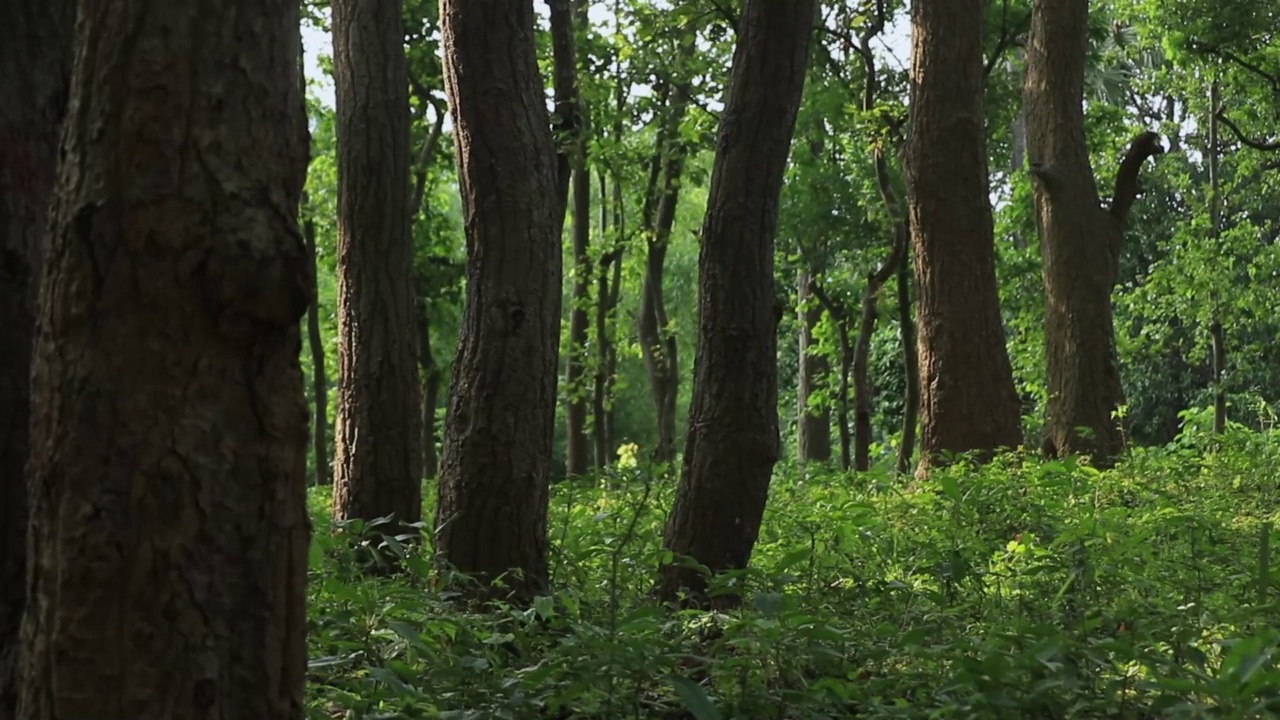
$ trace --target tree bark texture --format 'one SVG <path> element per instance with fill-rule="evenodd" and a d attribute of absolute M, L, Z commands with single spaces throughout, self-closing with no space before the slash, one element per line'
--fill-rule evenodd
<path fill-rule="evenodd" d="M 779 195 L 805 78 L 816 3 L 812 0 L 749 0 L 744 7 L 718 140 L 699 257 L 699 337 L 682 475 L 664 533 L 664 547 L 678 556 L 689 556 L 715 573 L 746 567 L 757 536 L 778 451 L 776 332 L 782 309 L 776 294 L 773 259 Z M 675 602 L 684 588 L 696 604 L 706 604 L 706 576 L 677 564 L 663 566 L 659 594 L 664 601 Z M 724 595 L 717 604 L 733 604 L 738 598 Z"/>
<path fill-rule="evenodd" d="M 797 458 L 800 463 L 815 462 L 828 462 L 831 458 L 831 415 L 829 402 L 814 408 L 810 407 L 810 397 L 826 381 L 830 371 L 830 363 L 826 357 L 814 351 L 814 331 L 822 319 L 823 311 L 820 303 L 813 299 L 810 289 L 811 274 L 803 269 L 798 273 L 797 292 L 799 316 L 798 352 L 800 359 L 797 386 Z"/>
<path fill-rule="evenodd" d="M 911 131 L 907 149 L 907 184 L 918 301 L 918 341 L 921 394 L 921 472 L 945 453 L 975 452 L 980 459 L 1001 448 L 1015 448 L 1021 444 L 1021 410 L 1007 353 L 998 302 L 983 106 L 983 0 L 920 0 L 912 5 L 913 42 L 910 117 Z"/>
<path fill-rule="evenodd" d="M 1083 93 L 1087 40 L 1088 0 L 1037 0 L 1033 5 L 1031 29 L 1026 48 L 1024 103 L 1026 115 L 1028 164 L 1033 180 L 1045 288 L 1048 401 L 1043 451 L 1047 456 L 1087 453 L 1099 467 L 1109 466 L 1124 447 L 1124 437 L 1116 411 L 1124 401 L 1114 339 L 1111 296 L 1117 277 L 1124 222 L 1137 194 L 1138 172 L 1146 158 L 1161 151 L 1157 134 L 1144 132 L 1135 139 L 1119 170 L 1110 211 L 1101 204 L 1088 155 L 1084 132 Z"/>
<path fill-rule="evenodd" d="M 26 720 L 169 720 L 173 718 L 246 718 L 300 720 L 306 660 L 305 591 L 309 530 L 305 504 L 307 419 L 300 362 L 300 322 L 315 289 L 297 216 L 308 151 L 299 69 L 299 4 L 290 0 L 231 0 L 216 4 L 179 0 L 156 4 L 83 0 L 77 26 L 77 53 L 40 303 L 33 378 L 30 606 L 23 622 L 22 698 L 17 716 Z"/>
<path fill-rule="evenodd" d="M 75 3 L 68 0 L 11 0 L 0 7 L 0 91 L 5 99 L 0 105 L 0 355 L 0 720 L 13 717 L 17 699 L 19 631 L 25 600 L 28 514 L 26 467 L 29 451 L 31 358 L 42 251 L 52 191 L 57 171 L 58 141 L 70 80 Z"/>
<path fill-rule="evenodd" d="M 409 231 L 410 207 L 408 78 L 404 53 L 401 0 L 337 0 L 332 4 L 338 150 L 338 312 L 339 351 L 338 400 L 335 440 L 334 518 L 370 520 L 391 515 L 398 524 L 417 522 L 421 516 L 421 442 L 412 239 Z"/>
<path fill-rule="evenodd" d="M 517 598 L 527 598 L 547 588 L 546 512 L 555 412 L 562 275 L 560 241 L 564 213 L 556 201 L 557 159 L 536 58 L 533 9 L 530 0 L 444 0 L 441 7 L 446 85 L 451 105 L 468 250 L 467 293 L 461 334 L 453 366 L 450 405 L 441 461 L 436 544 L 440 559 L 488 584 L 513 568 L 521 574 L 506 581 Z"/>
<path fill-rule="evenodd" d="M 312 362 L 313 409 L 312 420 L 312 448 L 314 464 L 314 485 L 319 486 L 329 485 L 332 480 L 332 468 L 328 453 L 328 418 L 327 413 L 328 385 L 325 358 L 319 319 L 318 297 L 313 297 L 307 311 L 307 325 L 308 341 Z M 316 267 L 317 249 L 315 224 L 309 209 L 305 209 L 307 215 L 303 224 L 303 232 L 313 273 Z M 304 192 L 303 203 L 304 209 L 307 203 Z"/>

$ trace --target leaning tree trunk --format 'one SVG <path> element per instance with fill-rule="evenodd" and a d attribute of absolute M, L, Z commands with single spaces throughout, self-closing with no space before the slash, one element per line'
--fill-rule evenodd
<path fill-rule="evenodd" d="M 1109 466 L 1123 449 L 1124 435 L 1116 412 L 1124 400 L 1115 346 L 1111 295 L 1116 282 L 1125 220 L 1136 197 L 1139 168 L 1148 157 L 1162 151 L 1157 134 L 1149 132 L 1136 137 L 1119 169 L 1110 209 L 1104 208 L 1098 196 L 1084 135 L 1083 91 L 1087 38 L 1088 0 L 1035 0 L 1027 49 L 1024 100 L 1026 115 L 1028 165 L 1032 176 L 1040 238 L 1045 289 L 1048 404 L 1043 452 L 1051 457 L 1086 452 L 1098 466 Z"/>
<path fill-rule="evenodd" d="M 664 532 L 664 547 L 678 556 L 688 556 L 714 573 L 746 567 L 757 536 L 778 449 L 776 333 L 782 310 L 775 289 L 773 258 L 779 195 L 804 82 L 816 8 L 815 0 L 747 0 L 743 12 L 714 163 L 699 260 L 699 336 L 682 478 Z M 706 604 L 707 577 L 680 563 L 664 565 L 658 593 L 662 600 L 674 603 L 686 589 L 695 604 Z M 716 604 L 735 604 L 737 596 L 722 596 Z"/>
<path fill-rule="evenodd" d="M 824 403 L 819 407 L 810 407 L 810 398 L 830 373 L 829 361 L 825 356 L 813 351 L 814 333 L 823 315 L 822 305 L 814 300 L 810 289 L 812 278 L 809 271 L 803 269 L 798 272 L 797 285 L 797 303 L 799 310 L 798 354 L 800 359 L 797 386 L 797 459 L 799 463 L 816 462 L 829 462 L 831 458 L 831 415 L 829 403 Z"/>
<path fill-rule="evenodd" d="M 446 85 L 451 107 L 468 249 L 466 304 L 452 378 L 449 416 L 442 453 L 436 523 L 436 549 L 441 560 L 489 585 L 512 568 L 520 573 L 503 580 L 520 601 L 546 590 L 548 580 L 546 518 L 556 396 L 562 269 L 559 242 L 564 218 L 556 195 L 557 159 L 536 58 L 533 8 L 529 0 L 443 0 L 441 7 Z"/>
<path fill-rule="evenodd" d="M 982 459 L 1002 448 L 1015 448 L 1021 444 L 1021 410 L 1006 349 L 998 300 L 983 107 L 983 0 L 918 0 L 912 4 L 913 47 L 910 116 L 911 131 L 907 149 L 907 188 L 918 297 L 918 338 L 922 419 L 920 472 L 947 453 L 975 452 Z"/>
<path fill-rule="evenodd" d="M 335 453 L 334 517 L 338 520 L 379 518 L 391 515 L 399 525 L 417 522 L 421 518 L 420 411 L 416 348 L 413 246 L 410 233 L 408 80 L 404 50 L 400 0 L 337 0 L 332 4 L 338 147 L 338 300 L 339 366 Z"/>
<path fill-rule="evenodd" d="M 0 718 L 12 718 L 17 700 L 16 678 L 19 631 L 25 599 L 28 509 L 25 467 L 29 453 L 31 351 L 35 326 L 35 307 L 48 209 L 57 169 L 59 131 L 65 107 L 70 73 L 75 4 L 69 0 L 7 0 L 0 8 L 0 91 L 5 99 L 0 105 L 0 354 Z"/>
<path fill-rule="evenodd" d="M 300 362 L 300 324 L 315 287 L 297 216 L 307 157 L 306 125 L 299 79 L 299 6 L 292 0 L 173 1 L 155 4 L 84 1 L 77 26 L 77 52 L 58 188 L 41 294 L 33 379 L 30 607 L 24 620 L 22 698 L 17 716 L 26 720 L 157 720 L 231 717 L 300 720 L 306 664 L 305 590 L 309 530 L 305 504 L 307 423 Z"/>

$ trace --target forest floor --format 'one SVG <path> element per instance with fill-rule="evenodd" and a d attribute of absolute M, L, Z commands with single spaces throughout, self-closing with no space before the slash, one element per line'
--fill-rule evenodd
<path fill-rule="evenodd" d="M 1009 455 L 982 469 L 955 467 L 918 482 L 883 474 L 854 475 L 779 467 L 751 569 L 718 582 L 745 590 L 745 609 L 734 613 L 671 612 L 655 608 L 649 595 L 662 554 L 659 537 L 675 481 L 632 467 L 589 482 L 561 483 L 554 488 L 550 521 L 554 594 L 529 607 L 469 613 L 438 592 L 426 551 L 378 539 L 383 552 L 401 556 L 402 574 L 374 578 L 357 572 L 352 540 L 362 528 L 329 534 L 324 488 L 311 496 L 317 529 L 312 553 L 308 711 L 313 718 L 929 718 L 1280 718 L 1280 587 L 1271 552 L 1280 501 L 1280 434 L 1236 431 L 1224 438 L 1135 451 L 1115 471 Z"/>

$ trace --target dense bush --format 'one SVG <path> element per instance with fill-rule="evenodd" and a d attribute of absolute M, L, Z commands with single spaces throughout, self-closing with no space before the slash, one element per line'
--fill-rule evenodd
<path fill-rule="evenodd" d="M 916 482 L 884 474 L 848 475 L 780 467 L 751 569 L 716 582 L 745 589 L 745 609 L 731 613 L 661 611 L 649 601 L 673 480 L 640 468 L 613 470 L 608 478 L 556 486 L 552 504 L 551 535 L 555 593 L 527 609 L 504 607 L 481 612 L 458 606 L 432 569 L 426 550 L 379 538 L 375 528 L 348 527 L 328 534 L 324 498 L 314 496 L 316 524 L 310 593 L 311 659 L 308 713 L 312 718 L 844 718 L 1235 718 L 1280 716 L 1280 671 L 1274 662 L 1280 638 L 1270 546 L 1280 491 L 1280 434 L 1235 430 L 1221 440 L 1188 432 L 1164 450 L 1138 449 L 1116 470 L 1101 473 L 1081 464 L 1008 456 L 985 468 L 956 467 Z M 403 568 L 398 574 L 360 572 L 353 540 L 360 538 Z"/>

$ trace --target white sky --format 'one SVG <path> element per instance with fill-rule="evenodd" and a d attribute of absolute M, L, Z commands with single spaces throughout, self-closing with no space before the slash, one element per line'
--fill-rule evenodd
<path fill-rule="evenodd" d="M 331 39 L 329 34 L 304 23 L 302 31 L 307 79 L 312 88 L 312 92 L 326 105 L 332 108 L 334 104 L 334 89 L 328 77 L 321 71 L 318 60 L 320 56 L 331 54 Z M 900 69 L 908 62 L 910 49 L 909 36 L 909 21 L 904 12 L 887 30 L 880 45 L 888 63 Z M 609 26 L 613 21 L 613 14 L 604 3 L 590 5 L 590 19 L 594 26 Z M 546 2 L 535 2 L 535 9 L 540 19 L 545 22 L 547 18 Z"/>

